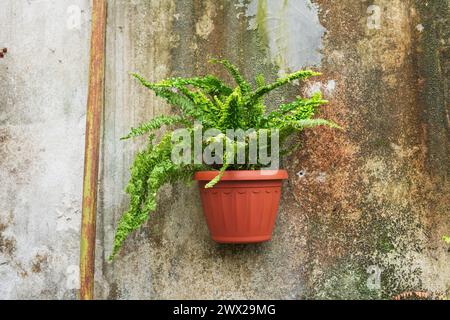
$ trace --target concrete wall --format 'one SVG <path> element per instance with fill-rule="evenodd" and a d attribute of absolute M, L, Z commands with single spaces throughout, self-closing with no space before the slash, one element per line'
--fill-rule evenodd
<path fill-rule="evenodd" d="M 50 1 L 0 0 L 0 47 L 8 47 L 8 52 L 4 59 L 0 59 L 0 298 L 76 298 L 81 202 L 86 95 L 89 48 L 89 0 L 58 0 Z"/>
<path fill-rule="evenodd" d="M 108 299 L 209 298 L 388 298 L 405 291 L 424 290 L 440 296 L 450 287 L 450 265 L 447 247 L 440 238 L 450 230 L 448 62 L 449 0 L 422 1 L 244 0 L 203 1 L 195 0 L 109 0 L 108 16 L 106 94 L 103 135 L 98 229 L 96 297 Z M 273 241 L 259 245 L 217 245 L 210 240 L 195 186 L 167 186 L 161 195 L 159 209 L 151 215 L 149 222 L 129 239 L 114 264 L 104 262 L 111 250 L 114 228 L 128 201 L 123 191 L 129 176 L 128 169 L 143 140 L 132 142 L 118 141 L 129 129 L 147 118 L 170 112 L 170 108 L 134 82 L 127 73 L 136 70 L 151 80 L 208 73 L 225 74 L 206 63 L 210 57 L 224 57 L 236 62 L 247 77 L 262 72 L 271 80 L 281 73 L 312 66 L 324 74 L 314 82 L 290 88 L 284 95 L 273 95 L 268 104 L 321 89 L 331 102 L 322 114 L 344 125 L 345 133 L 321 129 L 302 134 L 302 146 L 283 161 L 291 176 L 286 184 Z M 0 1 L 0 44 L 11 48 L 6 59 L 0 60 L 1 134 L 1 175 L 0 212 L 0 298 L 75 298 L 78 246 L 87 59 L 89 1 Z M 80 8 L 81 27 L 74 28 L 74 8 L 67 10 L 72 4 Z"/>

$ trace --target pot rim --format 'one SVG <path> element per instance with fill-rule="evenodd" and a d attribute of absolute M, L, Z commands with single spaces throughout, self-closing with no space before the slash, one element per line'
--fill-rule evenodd
<path fill-rule="evenodd" d="M 225 172 L 220 181 L 231 180 L 245 180 L 249 181 L 254 180 L 284 180 L 288 178 L 288 174 L 286 170 L 230 170 Z M 194 180 L 203 181 L 209 181 L 216 177 L 219 171 L 199 171 L 194 174 Z"/>

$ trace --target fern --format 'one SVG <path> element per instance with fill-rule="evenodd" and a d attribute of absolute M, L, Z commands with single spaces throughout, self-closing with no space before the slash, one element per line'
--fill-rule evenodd
<path fill-rule="evenodd" d="M 149 82 L 139 75 L 137 74 L 132 74 L 142 85 L 155 92 L 156 96 L 158 96 L 164 99 L 170 104 L 175 107 L 180 108 L 183 114 L 194 117 L 195 118 L 200 116 L 202 114 L 197 110 L 197 106 L 188 98 L 171 89 L 170 87 L 164 86 L 159 86 L 155 84 Z"/>
<path fill-rule="evenodd" d="M 268 114 L 264 102 L 264 96 L 272 91 L 296 80 L 304 80 L 320 74 L 309 70 L 298 71 L 277 80 L 269 85 L 260 74 L 255 78 L 256 88 L 253 89 L 240 73 L 237 67 L 226 60 L 212 60 L 213 63 L 221 64 L 230 74 L 236 83 L 234 88 L 212 75 L 188 78 L 170 78 L 153 84 L 137 74 L 132 75 L 143 85 L 175 108 L 175 115 L 157 117 L 134 128 L 123 139 L 149 134 L 148 146 L 136 155 L 131 170 L 131 177 L 126 189 L 130 197 L 130 205 L 119 221 L 115 237 L 113 250 L 110 259 L 113 259 L 130 233 L 136 230 L 148 220 L 150 213 L 156 211 L 158 191 L 164 184 L 191 180 L 194 172 L 200 170 L 217 170 L 217 175 L 204 187 L 212 188 L 219 182 L 227 170 L 256 170 L 262 167 L 261 163 L 251 163 L 247 156 L 245 164 L 233 164 L 238 148 L 245 148 L 248 154 L 250 137 L 243 142 L 236 142 L 225 135 L 227 129 L 253 129 L 257 139 L 261 129 L 280 129 L 280 142 L 283 143 L 291 135 L 304 129 L 319 126 L 327 126 L 333 128 L 341 128 L 335 123 L 328 120 L 313 118 L 321 105 L 328 103 L 318 93 L 310 98 L 298 98 L 292 102 L 283 104 Z M 197 122 L 202 122 L 203 130 L 216 129 L 222 132 L 218 136 L 202 141 L 203 146 L 218 138 L 232 146 L 231 153 L 224 153 L 221 165 L 191 164 L 179 164 L 171 161 L 172 146 L 172 131 L 168 130 L 158 141 L 154 142 L 155 132 L 165 126 L 180 126 L 188 129 L 192 136 Z M 270 147 L 270 139 L 266 148 Z"/>
<path fill-rule="evenodd" d="M 162 185 L 168 182 L 174 182 L 178 180 L 185 180 L 189 179 L 194 171 L 194 166 L 175 165 L 170 159 L 172 147 L 171 138 L 173 134 L 166 134 L 156 146 L 151 145 L 145 150 L 137 154 L 131 170 L 131 179 L 125 191 L 130 195 L 130 205 L 128 210 L 122 217 L 119 222 L 115 237 L 113 251 L 110 260 L 117 254 L 123 242 L 129 234 L 141 226 L 149 218 L 149 213 L 156 210 L 157 202 L 157 194 Z"/>
<path fill-rule="evenodd" d="M 171 87 L 178 88 L 182 86 L 191 86 L 200 89 L 204 90 L 205 93 L 213 95 L 222 95 L 227 96 L 232 93 L 232 89 L 225 85 L 222 81 L 215 77 L 210 75 L 204 77 L 184 78 L 171 78 L 160 82 L 155 84 L 155 86 L 167 87 Z"/>
<path fill-rule="evenodd" d="M 265 86 L 266 82 L 265 83 L 265 78 L 263 74 L 259 74 L 259 75 L 255 77 L 255 81 L 258 88 L 261 87 Z"/>
<path fill-rule="evenodd" d="M 283 122 L 288 117 L 294 118 L 299 120 L 302 119 L 308 119 L 312 117 L 320 106 L 329 102 L 327 100 L 323 100 L 320 92 L 314 95 L 309 99 L 304 99 L 299 97 L 293 102 L 285 104 L 280 105 L 278 109 L 273 111 L 265 118 L 269 122 L 269 126 L 273 125 L 277 122 Z"/>

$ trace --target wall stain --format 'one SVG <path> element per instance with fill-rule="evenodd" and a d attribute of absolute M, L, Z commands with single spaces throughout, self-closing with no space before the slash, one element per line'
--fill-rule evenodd
<path fill-rule="evenodd" d="M 444 111 L 448 104 L 443 83 L 448 83 L 448 68 L 444 60 L 447 18 L 445 11 L 449 1 L 439 0 L 425 8 L 420 1 L 381 0 L 376 3 L 381 9 L 381 29 L 367 28 L 367 8 L 375 2 L 355 0 L 342 1 L 314 0 L 305 15 L 319 17 L 304 31 L 292 32 L 287 11 L 299 4 L 292 1 L 225 1 L 219 6 L 211 1 L 141 1 L 118 8 L 130 16 L 118 22 L 129 33 L 124 50 L 132 53 L 130 60 L 118 65 L 109 76 L 137 70 L 152 80 L 160 80 L 167 76 L 188 76 L 211 73 L 227 77 L 226 73 L 207 63 L 210 57 L 226 58 L 235 62 L 247 78 L 263 72 L 269 82 L 285 71 L 307 64 L 318 65 L 323 75 L 315 80 L 321 89 L 335 82 L 327 93 L 330 104 L 324 108 L 320 116 L 334 120 L 346 129 L 342 132 L 323 128 L 305 132 L 294 139 L 302 145 L 282 162 L 291 175 L 285 184 L 280 212 L 272 241 L 261 245 L 224 246 L 212 243 L 201 210 L 196 186 L 175 185 L 161 196 L 158 210 L 151 214 L 148 224 L 127 241 L 121 255 L 112 265 L 103 264 L 102 270 L 111 288 L 108 298 L 191 299 L 219 298 L 226 299 L 333 299 L 387 299 L 406 291 L 444 292 L 450 285 L 450 274 L 447 249 L 440 239 L 450 228 L 449 211 L 448 115 Z M 105 125 L 114 128 L 106 138 L 151 116 L 172 112 L 170 108 L 133 84 L 123 99 L 110 85 L 111 110 L 120 110 Z M 126 203 L 125 195 L 119 192 L 108 198 L 108 193 L 126 182 L 129 161 L 118 160 L 116 146 L 106 153 L 103 192 L 106 198 L 100 213 L 103 217 L 120 216 Z M 267 101 L 269 107 L 300 94 L 306 95 L 312 86 L 295 84 L 282 95 L 275 93 Z M 374 290 L 367 287 L 368 269 L 373 266 L 381 268 L 381 287 Z M 114 221 L 107 221 L 102 230 L 105 235 L 102 245 L 108 251 Z M 212 23 L 203 36 L 197 34 L 197 24 L 207 14 Z M 306 43 L 306 51 L 295 57 L 297 45 L 310 35 L 313 41 Z M 124 158 L 130 160 L 136 149 L 124 149 Z M 133 116 L 124 120 L 123 103 Z M 215 14 L 207 13 L 208 3 L 215 6 Z M 108 174 L 120 172 L 117 179 L 108 180 Z M 420 22 L 425 28 L 420 32 L 415 28 Z M 131 21 L 148 21 L 137 26 Z M 274 51 L 267 50 L 272 40 Z M 442 52 L 436 59 L 435 51 Z"/>
<path fill-rule="evenodd" d="M 15 239 L 4 235 L 4 233 L 8 227 L 6 224 L 0 223 L 0 253 L 9 257 L 13 256 L 16 250 L 16 243 Z"/>
<path fill-rule="evenodd" d="M 32 261 L 31 270 L 34 273 L 38 273 L 42 272 L 44 268 L 48 265 L 48 255 L 46 254 L 36 254 L 36 255 Z"/>

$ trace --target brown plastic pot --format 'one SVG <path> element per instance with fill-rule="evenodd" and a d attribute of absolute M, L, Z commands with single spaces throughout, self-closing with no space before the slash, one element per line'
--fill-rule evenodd
<path fill-rule="evenodd" d="M 269 241 L 275 224 L 281 193 L 282 180 L 287 179 L 288 175 L 285 170 L 256 170 L 254 171 L 226 171 L 221 180 L 213 188 L 205 189 L 205 185 L 219 173 L 215 171 L 202 171 L 195 173 L 194 179 L 198 181 L 203 209 L 212 239 L 220 243 L 253 243 Z"/>

